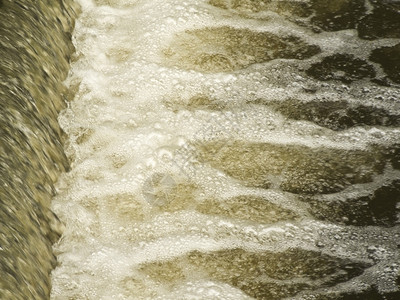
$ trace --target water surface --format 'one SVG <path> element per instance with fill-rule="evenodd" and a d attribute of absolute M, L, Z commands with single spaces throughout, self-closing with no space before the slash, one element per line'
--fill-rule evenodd
<path fill-rule="evenodd" d="M 399 295 L 399 194 L 400 96 L 398 75 L 399 5 L 398 1 L 330 1 L 162 0 L 96 1 L 80 0 L 82 11 L 73 34 L 76 56 L 66 83 L 75 96 L 59 116 L 59 123 L 69 137 L 65 150 L 72 168 L 59 181 L 52 207 L 67 228 L 54 249 L 59 263 L 53 274 L 52 299 L 396 299 Z"/>

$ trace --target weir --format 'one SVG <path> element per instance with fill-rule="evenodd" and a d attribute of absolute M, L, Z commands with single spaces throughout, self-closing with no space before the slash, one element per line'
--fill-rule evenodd
<path fill-rule="evenodd" d="M 52 244 L 60 237 L 62 225 L 50 209 L 51 198 L 55 193 L 54 184 L 59 173 L 68 171 L 68 162 L 63 150 L 63 135 L 57 121 L 58 113 L 66 106 L 61 95 L 66 89 L 61 83 L 65 78 L 69 68 L 69 59 L 73 49 L 71 38 L 75 15 L 73 1 L 0 1 L 0 152 L 0 299 L 48 299 L 50 295 L 50 272 L 57 262 L 52 250 Z"/>

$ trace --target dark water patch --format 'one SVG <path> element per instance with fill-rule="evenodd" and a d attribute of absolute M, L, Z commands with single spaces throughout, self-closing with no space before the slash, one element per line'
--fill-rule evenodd
<path fill-rule="evenodd" d="M 337 258 L 318 252 L 300 249 L 290 249 L 283 252 L 250 252 L 240 249 L 229 249 L 212 252 L 205 252 L 193 251 L 183 256 L 167 261 L 144 264 L 140 270 L 152 278 L 165 284 L 175 284 L 184 279 L 192 281 L 207 278 L 226 283 L 238 288 L 256 299 L 280 299 L 294 295 L 303 290 L 310 290 L 320 287 L 329 287 L 348 280 L 363 273 L 368 264 L 347 259 Z"/>
<path fill-rule="evenodd" d="M 342 224 L 360 226 L 366 226 L 370 225 L 390 227 L 400 223 L 397 217 L 399 210 L 397 206 L 400 201 L 400 180 L 395 180 L 385 184 L 368 193 L 356 193 L 352 192 L 346 193 L 340 193 L 335 195 L 321 196 L 301 197 L 302 200 L 310 203 L 310 212 L 316 219 Z"/>
<path fill-rule="evenodd" d="M 234 197 L 224 198 L 211 198 L 201 199 L 197 196 L 205 191 L 191 182 L 178 182 L 173 179 L 171 174 L 157 173 L 152 177 L 150 182 L 146 182 L 142 192 L 146 200 L 151 204 L 153 208 L 166 212 L 173 212 L 185 210 L 194 210 L 203 214 L 224 217 L 236 220 L 241 220 L 265 224 L 277 222 L 285 220 L 296 220 L 300 218 L 299 214 L 292 210 L 275 203 L 267 197 L 248 195 L 242 195 Z M 113 204 L 118 203 L 126 207 L 121 213 L 129 216 L 130 219 L 135 219 L 135 216 L 141 216 L 143 212 L 138 212 L 139 208 L 135 200 L 127 195 L 120 195 L 111 201 Z"/>
<path fill-rule="evenodd" d="M 287 14 L 297 16 L 303 18 L 305 18 L 311 16 L 313 12 L 310 4 L 306 2 L 297 1 L 293 1 L 287 0 L 289 1 L 277 1 L 277 7 L 276 11 L 280 14 Z"/>
<path fill-rule="evenodd" d="M 394 181 L 389 185 L 383 186 L 376 190 L 368 203 L 368 206 L 371 211 L 373 215 L 373 220 L 377 222 L 380 225 L 392 226 L 400 222 L 397 218 L 399 212 L 398 205 L 400 201 L 400 179 Z"/>
<path fill-rule="evenodd" d="M 186 69 L 191 69 L 203 72 L 223 72 L 237 70 L 245 68 L 253 64 L 267 62 L 276 59 L 305 59 L 315 55 L 321 51 L 319 46 L 307 44 L 298 37 L 294 36 L 278 36 L 269 32 L 258 32 L 247 29 L 240 29 L 224 26 L 222 27 L 213 27 L 186 31 L 177 35 L 170 46 L 163 51 L 167 65 L 176 66 Z"/>
<path fill-rule="evenodd" d="M 214 6 L 225 9 L 232 9 L 247 10 L 255 12 L 258 12 L 267 9 L 268 5 L 271 1 L 272 0 L 235 0 L 231 1 L 227 0 L 210 0 L 209 3 Z"/>
<path fill-rule="evenodd" d="M 335 31 L 349 29 L 354 29 L 359 19 L 365 14 L 366 10 L 364 3 L 364 0 L 338 0 L 334 1 L 318 0 L 311 0 L 311 4 L 313 11 L 314 9 L 315 15 L 311 19 L 311 23 L 325 31 Z"/>
<path fill-rule="evenodd" d="M 227 107 L 226 103 L 213 98 L 207 95 L 199 94 L 187 99 L 182 99 L 178 98 L 168 99 L 164 101 L 164 104 L 170 109 L 175 112 L 182 110 L 221 110 Z"/>
<path fill-rule="evenodd" d="M 314 78 L 322 81 L 333 80 L 337 80 L 341 81 L 345 83 L 350 83 L 354 81 L 366 78 L 375 78 L 375 71 L 372 65 L 361 59 L 357 58 L 352 55 L 348 54 L 335 54 L 330 56 L 326 57 L 320 62 L 314 64 L 305 72 L 310 76 Z"/>
<path fill-rule="evenodd" d="M 63 137 L 57 121 L 58 113 L 65 105 L 61 95 L 64 89 L 61 83 L 65 77 L 69 66 L 69 58 L 73 48 L 70 38 L 73 27 L 74 12 L 71 1 L 2 1 L 0 7 L 0 35 L 1 39 L 0 52 L 0 183 L 0 245 L 1 249 L 0 264 L 0 299 L 48 299 L 50 292 L 50 273 L 55 264 L 55 258 L 52 253 L 51 245 L 56 241 L 61 233 L 61 225 L 50 209 L 50 203 L 58 173 L 68 169 L 68 163 L 63 151 L 62 141 Z"/>
<path fill-rule="evenodd" d="M 236 141 L 222 141 L 198 145 L 200 160 L 208 163 L 213 167 L 223 171 L 234 178 L 242 181 L 244 185 L 266 188 L 279 188 L 285 191 L 302 194 L 321 194 L 337 192 L 352 184 L 371 182 L 375 174 L 382 173 L 386 160 L 383 152 L 376 152 L 372 150 L 351 150 L 321 147 L 315 148 L 299 145 L 279 145 L 267 143 L 251 143 Z"/>
<path fill-rule="evenodd" d="M 343 300 L 398 300 L 400 297 L 400 292 L 391 292 L 387 293 L 383 292 L 379 292 L 376 288 L 372 287 L 371 288 L 364 292 L 358 294 L 356 292 L 343 295 L 340 296 L 336 299 Z"/>
<path fill-rule="evenodd" d="M 316 26 L 315 30 L 332 31 L 336 31 L 348 29 L 357 29 L 360 38 L 371 40 L 381 38 L 396 38 L 400 37 L 400 17 L 399 4 L 392 1 L 383 1 L 379 0 L 367 1 L 373 7 L 372 12 L 367 12 L 367 8 L 366 1 L 362 0 L 340 0 L 334 1 L 316 0 L 312 0 L 311 5 L 314 15 L 310 21 L 313 26 Z"/>
<path fill-rule="evenodd" d="M 394 169 L 400 170 L 400 144 L 396 143 L 385 149 L 385 154 L 388 158 L 388 159 L 391 163 L 391 164 Z"/>
<path fill-rule="evenodd" d="M 365 39 L 372 40 L 380 38 L 400 38 L 400 4 L 393 1 L 383 1 L 373 0 L 375 1 L 370 1 L 374 7 L 372 13 L 368 14 L 359 21 L 358 28 L 359 37 Z"/>
<path fill-rule="evenodd" d="M 268 11 L 277 13 L 294 22 L 303 26 L 311 27 L 315 32 L 328 31 L 337 31 L 351 29 L 356 29 L 360 38 L 371 40 L 382 38 L 400 38 L 400 5 L 394 1 L 388 1 L 374 0 L 370 1 L 360 0 L 338 0 L 334 1 L 318 0 L 303 1 L 289 0 L 226 0 L 210 0 L 209 4 L 219 8 L 229 10 L 247 18 L 263 18 L 257 13 Z M 372 5 L 372 11 L 367 10 L 368 5 Z"/>
<path fill-rule="evenodd" d="M 244 13 L 247 17 L 251 17 L 248 13 L 257 13 L 265 11 L 272 11 L 282 15 L 290 17 L 294 16 L 304 18 L 309 17 L 313 12 L 311 8 L 311 5 L 307 2 L 292 0 L 267 0 L 263 1 L 255 0 L 237 0 L 233 1 L 227 0 L 210 0 L 209 3 L 214 6 L 219 8 L 226 9 L 239 12 L 242 16 Z"/>
<path fill-rule="evenodd" d="M 356 126 L 400 126 L 400 114 L 396 114 L 385 109 L 377 107 L 357 104 L 352 104 L 346 101 L 313 101 L 303 102 L 298 100 L 292 99 L 285 101 L 264 101 L 261 99 L 255 102 L 257 103 L 270 106 L 290 119 L 299 120 L 304 120 L 309 121 L 336 131 L 343 130 Z"/>
<path fill-rule="evenodd" d="M 380 126 L 393 127 L 400 126 L 400 114 L 385 108 L 367 105 L 352 103 L 343 100 L 335 101 L 303 101 L 295 99 L 291 99 L 283 101 L 279 101 L 264 99 L 255 99 L 257 100 L 247 102 L 248 104 L 263 105 L 270 107 L 282 114 L 289 119 L 310 121 L 320 126 L 328 128 L 337 131 L 345 130 L 357 126 Z M 205 95 L 197 95 L 187 99 L 174 98 L 164 101 L 165 105 L 170 109 L 175 112 L 182 110 L 191 110 L 220 111 L 232 109 L 235 106 L 231 106 L 227 103 L 215 98 Z"/>
<path fill-rule="evenodd" d="M 208 199 L 199 204 L 196 209 L 200 212 L 205 214 L 221 216 L 239 220 L 245 220 L 262 224 L 273 223 L 285 220 L 295 220 L 301 217 L 294 211 L 273 203 L 264 197 L 242 195 L 226 199 Z"/>
<path fill-rule="evenodd" d="M 400 83 L 400 43 L 391 47 L 383 47 L 373 50 L 371 54 L 369 59 L 372 61 L 380 64 L 387 75 L 389 79 L 396 83 Z"/>

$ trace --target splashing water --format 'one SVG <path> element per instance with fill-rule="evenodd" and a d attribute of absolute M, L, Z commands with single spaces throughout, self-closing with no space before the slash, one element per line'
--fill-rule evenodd
<path fill-rule="evenodd" d="M 31 299 L 48 299 L 50 295 L 50 273 L 56 264 L 56 259 L 52 252 L 52 245 L 62 234 L 62 224 L 50 209 L 50 202 L 55 193 L 54 184 L 59 173 L 68 170 L 68 162 L 63 150 L 63 134 L 57 122 L 58 113 L 65 107 L 62 95 L 66 88 L 61 84 L 68 72 L 70 55 L 73 50 L 71 39 L 76 8 L 71 1 L 54 1 L 2 0 L 0 4 L 0 229 L 0 299 L 8 300 Z"/>
<path fill-rule="evenodd" d="M 79 0 L 82 12 L 77 22 L 73 38 L 76 54 L 66 83 L 74 97 L 59 117 L 59 123 L 69 137 L 65 151 L 72 164 L 71 171 L 63 174 L 57 185 L 58 194 L 53 201 L 53 209 L 66 226 L 63 236 L 54 248 L 59 264 L 53 272 L 52 299 L 395 299 L 399 294 L 399 261 L 400 139 L 399 56 L 398 5 L 397 1 L 327 1 L 177 0 L 157 0 L 101 1 Z M 375 24 L 385 16 L 386 24 Z"/>

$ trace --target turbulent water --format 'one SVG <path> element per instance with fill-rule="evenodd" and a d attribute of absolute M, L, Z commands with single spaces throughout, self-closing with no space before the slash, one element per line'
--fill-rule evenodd
<path fill-rule="evenodd" d="M 67 227 L 55 249 L 59 264 L 53 273 L 52 299 L 399 299 L 400 126 L 400 3 L 396 1 L 342 1 L 161 0 L 99 1 L 79 0 L 83 10 L 77 22 L 73 38 L 76 49 L 76 57 L 66 83 L 74 96 L 58 119 L 69 140 L 66 151 L 73 169 L 59 181 L 53 209 Z"/>
<path fill-rule="evenodd" d="M 0 2 L 1 37 L 0 78 L 1 111 L 0 158 L 0 299 L 171 299 L 344 299 L 400 299 L 400 0 L 81 0 L 75 1 L 4 1 Z M 63 85 L 72 48 L 70 41 L 77 3 L 81 6 L 72 39 L 75 49 L 69 74 Z M 51 292 L 49 274 L 53 266 Z"/>
<path fill-rule="evenodd" d="M 73 48 L 71 41 L 75 12 L 72 6 L 72 1 L 57 1 L 1 0 L 0 5 L 0 299 L 48 299 L 50 295 L 50 272 L 57 262 L 52 252 L 52 243 L 58 240 L 61 233 L 61 224 L 50 209 L 50 202 L 55 193 L 54 184 L 59 173 L 68 170 L 68 162 L 63 150 L 61 130 L 57 122 L 58 113 L 66 106 L 60 94 L 66 89 L 61 82 L 65 79 L 69 66 L 68 61 Z"/>

